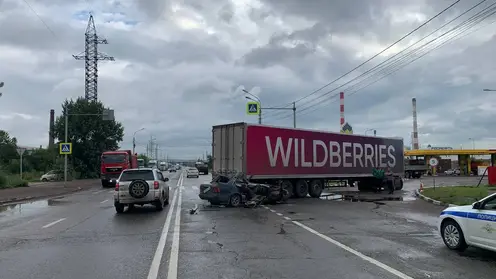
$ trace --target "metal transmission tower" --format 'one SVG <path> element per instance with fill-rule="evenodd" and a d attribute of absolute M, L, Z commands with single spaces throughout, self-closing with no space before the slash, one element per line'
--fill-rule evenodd
<path fill-rule="evenodd" d="M 100 60 L 115 61 L 114 57 L 98 52 L 98 44 L 108 44 L 107 40 L 102 38 L 98 37 L 95 26 L 93 17 L 94 16 L 90 15 L 88 23 L 85 34 L 85 51 L 77 55 L 72 56 L 77 60 L 85 60 L 85 96 L 86 100 L 92 101 L 96 101 L 98 98 L 98 61 Z"/>

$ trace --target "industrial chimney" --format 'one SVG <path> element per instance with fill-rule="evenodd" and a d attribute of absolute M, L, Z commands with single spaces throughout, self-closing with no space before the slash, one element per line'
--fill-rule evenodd
<path fill-rule="evenodd" d="M 344 124 L 345 124 L 344 111 L 344 92 L 340 92 L 340 129 L 342 129 Z"/>
<path fill-rule="evenodd" d="M 50 111 L 49 128 L 49 145 L 48 143 L 49 148 L 53 148 L 54 144 L 54 120 L 55 122 L 54 113 L 55 115 L 54 109 L 51 109 Z"/>
<path fill-rule="evenodd" d="M 417 111 L 416 98 L 412 98 L 412 106 L 413 122 L 413 126 L 412 145 L 413 145 L 412 148 L 414 150 L 418 150 L 419 148 L 418 134 L 417 117 Z"/>

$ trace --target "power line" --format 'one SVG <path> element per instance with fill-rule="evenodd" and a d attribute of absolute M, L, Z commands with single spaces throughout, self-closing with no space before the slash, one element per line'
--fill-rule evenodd
<path fill-rule="evenodd" d="M 58 40 L 58 38 L 56 34 L 55 33 L 43 19 L 31 5 L 27 0 L 23 0 L 24 2 L 28 7 L 36 16 L 49 32 Z"/>
<path fill-rule="evenodd" d="M 363 89 L 379 81 L 403 68 L 421 58 L 431 52 L 454 40 L 459 39 L 474 32 L 487 25 L 481 26 L 465 34 L 464 33 L 496 13 L 495 2 L 488 7 L 474 15 L 468 19 L 442 34 L 436 38 L 431 40 L 420 47 L 411 51 L 394 61 L 388 63 L 386 66 L 355 84 L 349 87 L 344 91 L 350 91 L 354 90 L 349 96 L 354 94 Z M 307 110 L 323 104 L 327 101 L 331 100 L 338 94 L 335 94 L 317 103 L 304 108 L 298 112 L 300 116 L 306 115 L 320 108 L 309 111 Z M 450 35 L 444 41 L 440 41 L 433 48 L 425 50 L 425 48 L 423 53 L 419 52 L 421 50 L 426 46 L 434 42 L 445 35 Z M 380 74 L 384 74 L 382 76 L 364 86 L 359 86 L 366 81 Z M 414 56 L 416 54 L 418 55 L 412 60 L 405 62 L 405 57 Z M 284 119 L 290 116 L 286 116 L 276 119 Z M 300 114 L 305 111 L 308 113 Z M 386 67 L 393 66 L 389 69 Z M 334 100 L 329 103 L 336 102 Z M 457 29 L 462 29 L 461 32 Z M 459 31 L 458 33 L 453 32 L 455 31 Z"/>
<path fill-rule="evenodd" d="M 458 0 L 453 3 L 432 17 L 428 20 L 393 43 L 381 51 L 344 74 L 314 91 L 307 95 L 300 98 L 295 101 L 296 103 L 301 101 L 317 93 L 334 83 L 345 77 L 356 70 L 372 60 L 385 52 L 397 44 L 417 31 L 426 25 L 457 4 L 462 0 Z M 286 107 L 290 106 L 294 102 L 291 102 L 281 107 Z"/>
<path fill-rule="evenodd" d="M 317 100 L 328 95 L 334 91 L 341 88 L 368 74 L 369 76 L 344 90 L 348 91 L 351 88 L 355 88 L 359 84 L 372 77 L 376 76 L 386 69 L 391 66 L 395 67 L 400 62 L 407 60 L 408 56 L 412 56 L 418 53 L 418 51 L 442 37 L 455 31 L 465 28 L 463 32 L 476 25 L 486 18 L 492 15 L 493 8 L 491 9 L 496 3 L 492 4 L 463 22 L 454 27 L 436 38 L 409 52 L 396 59 L 394 58 L 396 57 L 433 34 L 472 10 L 486 1 L 487 0 L 483 0 L 466 11 L 432 32 L 418 41 L 398 53 L 355 78 L 346 83 L 315 98 L 304 104 L 305 105 Z M 335 97 L 340 93 L 338 93 L 316 103 L 310 105 L 301 110 L 298 111 L 299 116 L 304 111 L 316 106 L 322 105 L 326 101 Z M 435 47 L 429 50 L 423 55 L 421 57 L 445 44 L 456 36 L 447 39 L 444 44 Z M 420 57 L 408 62 L 404 65 L 401 68 L 419 59 Z M 288 115 L 275 119 L 284 119 L 290 117 Z M 396 69 L 386 75 L 389 75 L 400 69 Z M 464 27 L 470 25 L 468 29 Z M 375 73 L 370 74 L 373 70 Z M 383 77 L 379 79 L 385 78 Z M 307 113 L 303 115 L 309 114 Z"/>

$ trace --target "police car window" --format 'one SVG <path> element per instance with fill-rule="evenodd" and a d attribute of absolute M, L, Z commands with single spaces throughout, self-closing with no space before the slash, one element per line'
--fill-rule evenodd
<path fill-rule="evenodd" d="M 493 197 L 492 200 L 491 200 L 486 203 L 485 202 L 484 209 L 489 210 L 496 210 L 496 197 Z"/>

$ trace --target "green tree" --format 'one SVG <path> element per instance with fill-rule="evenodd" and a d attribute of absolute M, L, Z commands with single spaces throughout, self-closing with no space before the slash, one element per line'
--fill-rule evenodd
<path fill-rule="evenodd" d="M 68 112 L 68 141 L 73 144 L 72 155 L 69 155 L 74 171 L 78 172 L 81 178 L 95 178 L 99 176 L 100 170 L 100 156 L 103 151 L 116 150 L 119 148 L 118 143 L 122 141 L 124 132 L 122 124 L 113 120 L 103 120 L 102 115 L 105 108 L 103 104 L 99 101 L 89 102 L 83 98 L 78 98 L 76 101 L 72 100 L 66 100 L 62 105 L 62 116 L 57 117 L 54 132 L 55 136 L 59 141 L 59 143 L 64 141 L 65 133 L 65 113 Z"/>
<path fill-rule="evenodd" d="M 213 159 L 212 155 L 207 155 L 207 160 L 208 168 L 212 170 L 213 168 Z"/>
<path fill-rule="evenodd" d="M 17 145 L 17 139 L 14 137 L 10 137 L 9 133 L 5 131 L 1 130 L 0 131 L 0 165 L 6 165 L 10 163 L 10 160 L 16 159 L 18 156 L 17 149 L 16 151 Z"/>
<path fill-rule="evenodd" d="M 23 164 L 26 169 L 44 172 L 54 169 L 58 168 L 55 163 L 57 156 L 57 151 L 59 150 L 53 149 L 44 149 L 40 148 L 26 153 L 23 157 Z"/>
<path fill-rule="evenodd" d="M 144 161 L 145 166 L 147 165 L 150 159 L 147 155 L 143 154 L 139 154 L 137 158 L 139 159 L 143 159 Z"/>

